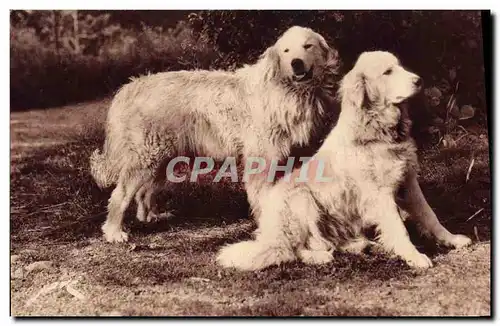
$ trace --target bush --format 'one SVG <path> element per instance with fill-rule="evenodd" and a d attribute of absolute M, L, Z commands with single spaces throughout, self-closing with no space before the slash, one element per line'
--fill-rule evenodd
<path fill-rule="evenodd" d="M 141 30 L 121 28 L 118 23 L 109 21 L 109 14 L 63 12 L 21 11 L 11 13 L 11 106 L 15 108 L 46 107 L 90 99 L 110 93 L 133 76 L 167 70 L 220 68 L 232 69 L 252 61 L 278 38 L 282 32 L 292 25 L 308 26 L 321 33 L 332 46 L 338 49 L 346 70 L 350 69 L 359 54 L 365 50 L 382 49 L 392 51 L 400 57 L 403 64 L 423 77 L 427 87 L 418 104 L 419 121 L 433 121 L 437 128 L 428 129 L 426 122 L 417 127 L 426 132 L 437 133 L 438 139 L 451 131 L 460 119 L 474 117 L 473 121 L 485 123 L 486 109 L 481 23 L 482 19 L 480 11 L 302 11 L 244 10 L 238 11 L 202 11 L 190 14 L 185 22 L 180 20 L 175 28 L 148 27 L 143 24 Z M 76 34 L 72 28 L 75 15 L 80 22 L 80 42 L 75 42 Z M 60 21 L 60 34 L 59 41 L 50 33 L 58 16 Z"/>
<path fill-rule="evenodd" d="M 164 31 L 160 28 L 151 28 L 144 25 L 141 31 L 119 29 L 103 38 L 95 37 L 100 40 L 98 49 L 92 50 L 91 42 L 78 53 L 71 48 L 62 46 L 58 49 L 43 40 L 34 27 L 20 26 L 11 26 L 10 93 L 12 110 L 37 107 L 48 107 L 97 98 L 115 91 L 119 86 L 128 81 L 131 76 L 170 70 L 208 68 L 215 54 L 203 37 L 195 37 L 191 30 L 182 21 L 174 30 Z M 92 54 L 83 54 L 88 51 Z"/>
<path fill-rule="evenodd" d="M 451 69 L 456 69 L 457 78 L 466 78 L 468 84 L 483 83 L 484 75 L 482 44 L 481 15 L 480 11 L 275 11 L 203 11 L 189 16 L 188 20 L 197 33 L 206 34 L 221 53 L 235 57 L 240 61 L 254 60 L 267 46 L 271 45 L 282 32 L 292 25 L 308 26 L 325 36 L 328 42 L 338 49 L 347 67 L 351 66 L 361 52 L 376 49 L 383 49 L 397 53 L 405 64 L 425 75 L 426 79 L 435 83 L 446 77 Z M 483 84 L 475 91 L 484 97 Z"/>
<path fill-rule="evenodd" d="M 485 118 L 486 109 L 481 21 L 481 13 L 477 11 L 272 11 L 203 11 L 189 16 L 189 22 L 197 33 L 208 35 L 216 48 L 221 54 L 220 66 L 231 66 L 236 62 L 246 62 L 254 60 L 267 47 L 272 44 L 281 33 L 292 25 L 307 26 L 322 34 L 330 44 L 338 50 L 343 61 L 345 70 L 350 69 L 361 52 L 369 50 L 381 49 L 393 52 L 401 58 L 402 63 L 423 77 L 428 88 L 437 87 L 441 93 L 438 105 L 430 105 L 432 98 L 427 98 L 426 104 L 434 115 L 445 119 L 449 109 L 448 104 L 450 97 L 454 96 L 457 106 L 469 105 L 481 109 L 479 118 Z M 459 81 L 459 90 L 455 89 Z"/>

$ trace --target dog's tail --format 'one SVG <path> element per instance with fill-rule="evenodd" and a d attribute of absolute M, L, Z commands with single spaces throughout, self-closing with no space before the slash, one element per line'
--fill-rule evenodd
<path fill-rule="evenodd" d="M 291 248 L 277 244 L 271 244 L 256 240 L 252 241 L 245 241 L 227 246 L 221 249 L 217 257 L 217 263 L 222 266 L 228 268 L 232 267 L 240 270 L 249 271 L 253 271 L 262 269 L 272 265 L 279 265 L 286 262 L 290 262 L 295 260 L 296 256 Z"/>
<path fill-rule="evenodd" d="M 97 184 L 101 188 L 105 188 L 109 187 L 115 183 L 118 178 L 118 174 L 108 160 L 106 148 L 101 154 L 100 149 L 96 149 L 90 156 L 90 171 L 93 178 Z"/>

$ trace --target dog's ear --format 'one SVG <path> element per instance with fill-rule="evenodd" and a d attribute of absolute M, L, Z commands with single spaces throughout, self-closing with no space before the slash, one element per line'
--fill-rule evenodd
<path fill-rule="evenodd" d="M 319 34 L 316 33 L 317 36 L 319 41 L 319 44 L 325 55 L 327 65 L 336 66 L 338 65 L 339 58 L 338 53 L 338 51 L 330 47 L 323 36 Z"/>
<path fill-rule="evenodd" d="M 279 75 L 280 65 L 280 57 L 277 50 L 275 46 L 270 46 L 272 47 L 267 48 L 265 52 L 259 57 L 264 66 L 264 70 L 263 74 L 265 79 L 268 80 L 274 79 L 275 77 Z"/>
<path fill-rule="evenodd" d="M 365 101 L 367 96 L 366 91 L 366 79 L 364 75 L 358 71 L 352 70 L 345 75 L 341 82 L 339 89 L 339 95 L 342 102 L 347 104 L 356 108 L 361 108 L 365 105 Z"/>

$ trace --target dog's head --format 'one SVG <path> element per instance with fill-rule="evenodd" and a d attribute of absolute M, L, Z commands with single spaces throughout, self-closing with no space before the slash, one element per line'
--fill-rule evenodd
<path fill-rule="evenodd" d="M 373 137 L 381 139 L 386 137 L 382 135 L 387 134 L 391 140 L 404 138 L 409 135 L 409 130 L 411 126 L 407 110 L 406 100 L 420 91 L 422 87 L 422 79 L 415 74 L 404 69 L 397 58 L 391 52 L 377 51 L 362 53 L 352 69 L 342 80 L 339 91 L 342 101 L 342 110 L 357 111 L 356 119 L 362 120 L 363 128 L 367 129 L 373 127 Z M 365 132 L 366 137 L 371 137 L 369 132 Z"/>
<path fill-rule="evenodd" d="M 344 77 L 341 84 L 340 93 L 343 99 L 348 99 L 357 107 L 362 107 L 364 103 L 366 107 L 375 106 L 385 106 L 398 105 L 414 95 L 422 89 L 422 79 L 417 75 L 404 69 L 396 56 L 389 52 L 379 51 L 373 51 L 371 52 L 365 52 L 360 55 L 352 70 Z M 365 101 L 372 105 L 366 105 Z"/>
<path fill-rule="evenodd" d="M 277 41 L 274 45 L 267 49 L 263 56 L 268 59 L 271 65 L 274 70 L 274 74 L 298 84 L 307 82 L 322 75 L 326 67 L 337 67 L 339 63 L 338 52 L 330 47 L 321 35 L 308 28 L 297 26 L 293 26 L 286 31 Z"/>

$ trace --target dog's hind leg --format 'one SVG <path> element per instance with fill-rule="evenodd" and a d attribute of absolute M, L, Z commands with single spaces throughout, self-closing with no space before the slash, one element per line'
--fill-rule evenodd
<path fill-rule="evenodd" d="M 159 185 L 155 182 L 151 180 L 143 185 L 136 194 L 135 199 L 137 206 L 137 213 L 136 217 L 139 221 L 144 222 L 150 222 L 157 219 L 161 217 L 158 211 L 157 202 L 157 195 L 162 189 L 161 185 Z"/>
<path fill-rule="evenodd" d="M 146 221 L 146 218 L 148 214 L 149 208 L 146 207 L 149 206 L 149 202 L 147 202 L 147 200 L 146 195 L 152 185 L 151 183 L 147 183 L 140 187 L 135 196 L 135 201 L 137 205 L 137 210 L 136 217 L 139 221 L 144 222 Z"/>
<path fill-rule="evenodd" d="M 102 227 L 105 239 L 109 242 L 125 242 L 129 239 L 127 233 L 123 231 L 122 227 L 124 215 L 130 203 L 141 187 L 151 179 L 151 175 L 150 172 L 145 170 L 138 173 L 131 173 L 127 171 L 122 171 L 116 187 L 113 191 L 109 200 L 108 207 L 108 215 L 106 220 Z"/>
<path fill-rule="evenodd" d="M 328 241 L 322 236 L 317 224 L 317 218 L 313 218 L 317 214 L 317 210 L 311 210 L 308 212 L 308 225 L 309 233 L 305 247 L 300 247 L 297 251 L 297 255 L 302 262 L 306 264 L 325 264 L 333 261 L 333 254 L 334 248 L 333 244 Z"/>
<path fill-rule="evenodd" d="M 220 250 L 217 259 L 218 264 L 225 267 L 232 267 L 241 270 L 259 270 L 272 265 L 279 265 L 283 263 L 296 260 L 296 255 L 290 240 L 290 235 L 284 231 L 285 225 L 283 207 L 279 207 L 280 200 L 275 206 L 272 197 L 263 203 L 263 211 L 266 216 L 261 219 L 261 223 L 255 240 L 249 241 L 244 241 L 226 246 Z"/>
<path fill-rule="evenodd" d="M 166 169 L 168 165 L 169 160 L 162 160 L 155 172 L 155 177 L 152 181 L 145 194 L 144 199 L 145 204 L 147 213 L 146 217 L 146 221 L 149 222 L 173 216 L 172 212 L 167 210 L 166 212 L 160 214 L 157 199 L 158 201 L 158 196 L 162 190 L 170 189 L 176 185 L 167 179 L 167 173 Z"/>
<path fill-rule="evenodd" d="M 460 248 L 471 244 L 471 239 L 463 235 L 450 233 L 439 221 L 436 215 L 427 202 L 418 183 L 417 177 L 415 172 L 411 171 L 407 177 L 404 186 L 404 193 L 402 202 L 400 203 L 410 214 L 409 218 L 417 222 L 417 224 L 423 234 L 429 234 L 433 236 L 439 244 L 449 247 L 456 248 Z"/>
<path fill-rule="evenodd" d="M 325 264 L 333 261 L 333 254 L 334 248 L 332 244 L 322 237 L 316 223 L 312 221 L 309 226 L 309 235 L 305 246 L 300 246 L 297 251 L 297 255 L 302 262 L 306 264 Z"/>
<path fill-rule="evenodd" d="M 136 195 L 137 208 L 137 219 L 143 222 L 150 222 L 162 218 L 171 216 L 172 212 L 168 212 L 160 214 L 158 209 L 157 200 L 158 194 L 164 189 L 166 189 L 174 185 L 167 181 L 165 170 L 168 160 L 163 160 L 155 170 L 155 175 L 154 179 L 151 179 L 140 188 Z"/>
<path fill-rule="evenodd" d="M 147 209 L 148 213 L 146 217 L 146 221 L 149 222 L 167 218 L 174 216 L 173 212 L 172 210 L 161 213 L 160 214 L 157 201 L 158 195 L 162 189 L 167 188 L 162 185 L 156 183 L 146 192 L 145 199 L 145 203 L 147 203 Z M 167 183 L 167 187 L 172 185 L 169 183 Z"/>
<path fill-rule="evenodd" d="M 366 208 L 365 218 L 376 224 L 379 233 L 377 239 L 386 250 L 395 254 L 402 258 L 410 267 L 425 268 L 432 267 L 432 261 L 424 254 L 420 253 L 412 243 L 404 224 L 398 212 L 396 204 L 393 198 L 392 194 L 384 194 L 380 193 L 377 197 L 370 200 Z"/>

